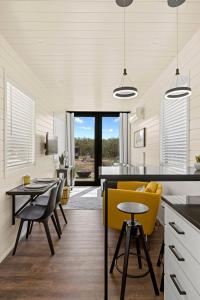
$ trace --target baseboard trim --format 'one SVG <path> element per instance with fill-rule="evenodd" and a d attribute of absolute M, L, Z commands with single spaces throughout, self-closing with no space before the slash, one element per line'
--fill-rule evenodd
<path fill-rule="evenodd" d="M 12 245 L 13 246 L 10 246 L 6 252 L 6 253 L 3 254 L 0 258 L 0 264 L 11 254 L 14 248 L 15 242 L 15 240 Z M 26 228 L 24 228 L 24 230 L 22 232 L 20 239 L 20 241 L 25 238 L 26 232 Z"/>

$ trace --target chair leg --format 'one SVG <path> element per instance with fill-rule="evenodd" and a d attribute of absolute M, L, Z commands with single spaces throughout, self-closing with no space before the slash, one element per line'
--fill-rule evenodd
<path fill-rule="evenodd" d="M 152 265 L 150 257 L 145 240 L 143 228 L 140 224 L 139 226 L 138 224 L 140 233 L 140 238 L 144 251 L 146 258 L 146 259 L 150 273 L 151 278 L 153 285 L 155 293 L 158 297 L 159 293 L 159 292 L 157 284 L 156 279 Z"/>
<path fill-rule="evenodd" d="M 30 232 L 31 221 L 28 221 L 26 234 L 26 238 L 27 240 Z"/>
<path fill-rule="evenodd" d="M 126 233 L 125 248 L 124 262 L 123 269 L 122 279 L 121 288 L 120 300 L 124 300 L 125 294 L 126 282 L 128 266 L 129 256 L 130 247 L 131 237 L 131 226 L 128 226 L 127 229 Z"/>
<path fill-rule="evenodd" d="M 112 263 L 110 269 L 110 273 L 113 273 L 114 265 L 115 267 L 115 262 L 119 253 L 120 247 L 121 247 L 121 243 L 123 238 L 126 226 L 126 222 L 124 220 L 122 227 L 119 237 L 116 248 L 113 258 Z"/>
<path fill-rule="evenodd" d="M 54 216 L 52 214 L 51 218 L 56 231 L 59 239 L 61 238 L 60 233 L 55 220 Z"/>
<path fill-rule="evenodd" d="M 24 220 L 21 219 L 18 231 L 16 240 L 12 255 L 14 256 L 15 255 L 18 244 L 22 229 L 24 221 Z"/>
<path fill-rule="evenodd" d="M 47 220 L 44 220 L 43 223 L 45 230 L 49 245 L 51 252 L 52 256 L 53 255 L 55 254 L 53 245 L 49 229 L 48 222 Z"/>
<path fill-rule="evenodd" d="M 163 271 L 161 281 L 160 288 L 160 292 L 164 292 L 164 269 Z"/>
<path fill-rule="evenodd" d="M 34 222 L 32 221 L 31 220 L 30 232 L 29 230 L 29 236 L 32 232 L 32 230 Z"/>
<path fill-rule="evenodd" d="M 61 203 L 59 203 L 59 206 L 65 222 L 67 225 L 67 220 L 63 209 Z"/>
<path fill-rule="evenodd" d="M 57 210 L 55 207 L 54 214 L 55 218 L 57 225 L 57 226 L 59 230 L 60 234 L 62 234 L 61 226 L 60 223 L 57 212 Z"/>
<path fill-rule="evenodd" d="M 139 238 L 136 238 L 136 245 L 137 253 L 138 263 L 139 269 L 142 269 L 142 265 L 141 252 L 140 243 Z"/>
<path fill-rule="evenodd" d="M 160 267 L 160 265 L 161 265 L 164 254 L 164 241 L 163 241 L 160 251 L 157 263 L 157 266 Z"/>

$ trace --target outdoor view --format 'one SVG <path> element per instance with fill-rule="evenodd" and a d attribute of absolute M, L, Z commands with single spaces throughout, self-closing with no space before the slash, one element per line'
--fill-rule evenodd
<path fill-rule="evenodd" d="M 105 166 L 110 166 L 114 164 L 119 162 L 119 117 L 103 117 L 102 120 L 102 165 Z"/>
<path fill-rule="evenodd" d="M 95 117 L 75 117 L 74 127 L 75 147 L 75 180 L 81 180 L 94 181 L 95 159 L 94 155 L 95 153 Z M 112 165 L 119 162 L 119 117 L 103 117 L 102 120 L 102 165 L 107 166 Z"/>

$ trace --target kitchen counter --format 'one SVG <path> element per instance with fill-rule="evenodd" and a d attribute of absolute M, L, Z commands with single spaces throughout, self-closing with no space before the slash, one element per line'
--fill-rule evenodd
<path fill-rule="evenodd" d="M 110 181 L 124 180 L 128 180 L 141 181 L 139 180 L 148 181 L 154 180 L 157 181 L 200 181 L 200 171 L 196 171 L 193 167 L 185 167 L 181 168 L 175 167 L 155 166 L 149 165 L 130 165 L 124 166 L 121 165 L 117 166 L 108 166 L 110 167 L 103 166 L 99 168 L 99 179 L 106 179 Z"/>
<path fill-rule="evenodd" d="M 178 195 L 174 196 L 168 195 L 164 195 L 163 197 L 162 195 L 162 200 L 168 205 L 171 207 L 192 224 L 197 228 L 200 229 L 200 196 L 190 196 Z"/>

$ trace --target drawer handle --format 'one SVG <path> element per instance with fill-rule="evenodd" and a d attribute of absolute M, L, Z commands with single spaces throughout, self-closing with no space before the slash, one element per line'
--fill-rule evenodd
<path fill-rule="evenodd" d="M 179 255 L 179 254 L 176 249 L 174 245 L 169 245 L 169 248 L 174 255 L 177 259 L 179 261 L 185 261 L 185 259 Z"/>
<path fill-rule="evenodd" d="M 169 222 L 169 225 L 179 234 L 183 234 L 181 235 L 185 234 L 185 232 L 178 228 L 176 224 L 174 223 L 176 222 Z"/>
<path fill-rule="evenodd" d="M 177 278 L 175 274 L 170 274 L 170 277 L 175 286 L 178 291 L 180 295 L 186 295 L 186 293 L 182 288 L 180 284 L 177 280 Z"/>

